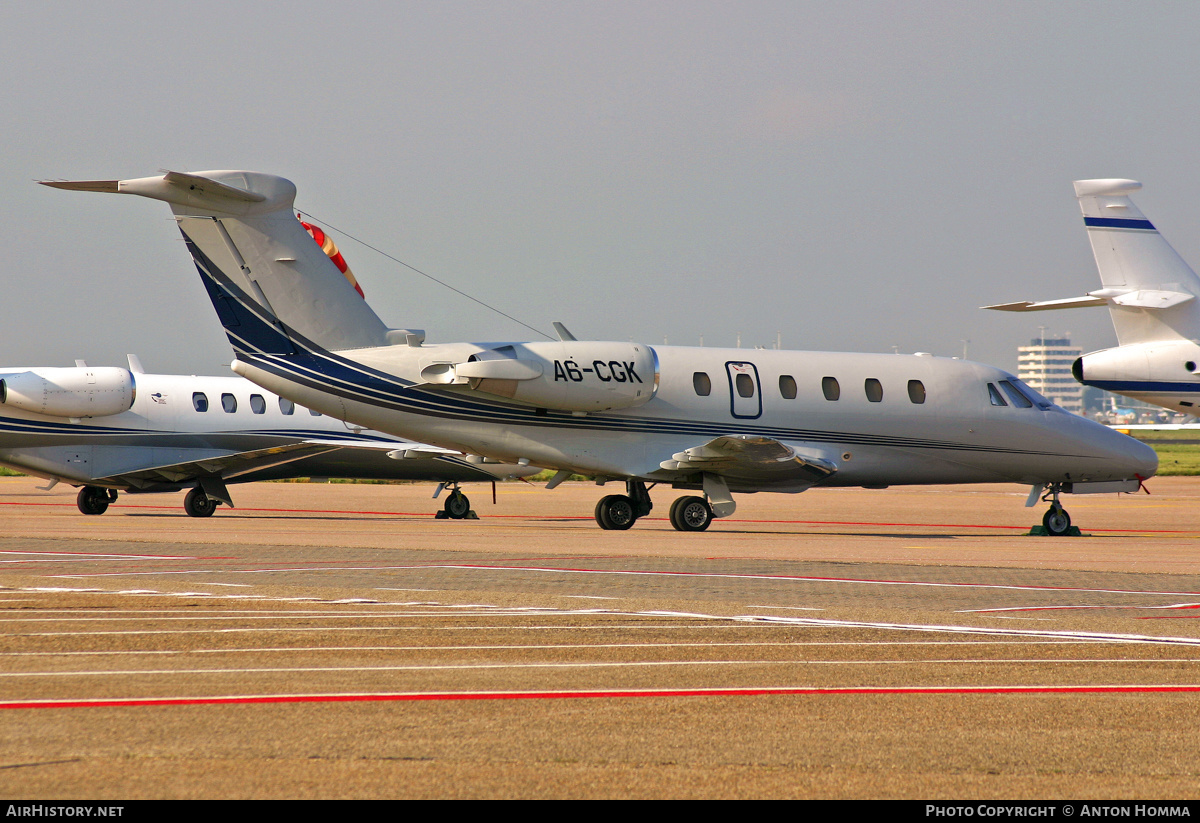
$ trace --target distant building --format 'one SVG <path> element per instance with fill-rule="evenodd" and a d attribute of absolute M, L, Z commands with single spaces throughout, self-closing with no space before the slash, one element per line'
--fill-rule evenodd
<path fill-rule="evenodd" d="M 1069 338 L 1051 338 L 1041 337 L 1031 340 L 1030 345 L 1018 347 L 1018 377 L 1030 386 L 1068 411 L 1079 414 L 1083 414 L 1083 386 L 1073 378 L 1071 371 L 1072 364 L 1082 353 L 1082 349 L 1072 346 Z"/>

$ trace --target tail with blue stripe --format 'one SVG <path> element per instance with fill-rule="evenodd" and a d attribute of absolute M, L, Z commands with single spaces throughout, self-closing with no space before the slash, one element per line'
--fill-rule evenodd
<path fill-rule="evenodd" d="M 1103 288 L 1088 294 L 1107 302 L 1120 345 L 1200 338 L 1200 279 L 1131 200 L 1129 194 L 1142 188 L 1139 182 L 1123 179 L 1077 180 L 1074 185 Z"/>
<path fill-rule="evenodd" d="M 57 188 L 138 195 L 169 203 L 213 305 L 235 351 L 250 354 L 293 354 L 304 349 L 338 351 L 388 345 L 388 329 L 294 214 L 295 185 L 282 177 L 246 171 L 212 171 L 189 174 L 169 171 L 160 176 L 118 181 L 69 181 L 44 183 Z"/>

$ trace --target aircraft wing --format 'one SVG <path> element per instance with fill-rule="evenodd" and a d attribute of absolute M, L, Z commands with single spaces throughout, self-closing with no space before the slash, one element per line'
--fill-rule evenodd
<path fill-rule="evenodd" d="M 804 454 L 796 448 L 773 438 L 751 435 L 725 435 L 675 454 L 660 464 L 663 469 L 687 473 L 695 472 L 719 475 L 730 487 L 772 485 L 802 489 L 816 484 L 835 473 L 838 466 L 830 459 Z"/>
<path fill-rule="evenodd" d="M 299 442 L 267 448 L 211 456 L 190 461 L 125 470 L 109 476 L 96 478 L 95 482 L 100 485 L 110 484 L 140 489 L 152 487 L 164 483 L 178 483 L 201 477 L 231 479 L 247 473 L 264 469 L 332 451 L 345 445 L 319 442 Z"/>

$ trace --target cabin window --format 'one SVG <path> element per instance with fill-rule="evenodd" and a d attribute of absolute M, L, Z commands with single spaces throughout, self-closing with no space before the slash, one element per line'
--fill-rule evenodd
<path fill-rule="evenodd" d="M 293 415 L 295 410 L 295 404 L 291 401 L 285 398 L 278 398 L 279 408 L 282 414 L 287 415 Z"/>
<path fill-rule="evenodd" d="M 781 396 L 785 399 L 795 399 L 797 395 L 797 384 L 794 378 L 790 375 L 781 375 L 779 379 L 779 388 Z"/>
<path fill-rule="evenodd" d="M 864 383 L 864 388 L 868 401 L 876 403 L 881 402 L 883 398 L 883 390 L 880 381 L 874 378 L 867 378 Z"/>
<path fill-rule="evenodd" d="M 221 396 L 222 409 L 227 413 L 234 413 L 237 409 L 237 401 L 233 394 L 227 393 L 223 393 Z"/>
<path fill-rule="evenodd" d="M 318 411 L 311 409 L 309 409 L 309 414 L 314 417 L 320 417 L 321 413 Z"/>
<path fill-rule="evenodd" d="M 926 391 L 922 382 L 918 380 L 909 380 L 907 385 L 908 393 L 910 400 L 913 404 L 924 404 L 926 399 Z"/>
<path fill-rule="evenodd" d="M 257 414 L 264 414 L 266 410 L 266 405 L 265 400 L 262 395 L 252 394 L 250 397 L 250 405 L 252 413 Z"/>
<path fill-rule="evenodd" d="M 693 376 L 693 384 L 695 392 L 698 396 L 710 396 L 712 387 L 710 376 L 703 372 L 695 372 Z"/>
<path fill-rule="evenodd" d="M 988 382 L 987 386 L 991 405 L 996 406 L 1006 406 L 1008 405 L 994 384 Z"/>
<path fill-rule="evenodd" d="M 208 399 L 205 393 L 201 392 L 194 392 L 192 396 L 192 400 L 195 411 L 200 412 L 207 412 L 209 405 Z"/>
<path fill-rule="evenodd" d="M 755 392 L 755 387 L 754 380 L 747 374 L 736 374 L 735 381 L 735 387 L 739 396 L 743 398 L 750 398 L 754 396 Z"/>
<path fill-rule="evenodd" d="M 840 397 L 840 386 L 837 379 L 831 376 L 827 376 L 822 379 L 822 391 L 826 400 L 831 401 L 837 401 Z"/>
<path fill-rule="evenodd" d="M 1022 393 L 1009 381 L 999 381 L 1000 385 L 1013 403 L 1015 405 L 1022 408 L 1028 408 L 1033 406 L 1033 402 Z"/>

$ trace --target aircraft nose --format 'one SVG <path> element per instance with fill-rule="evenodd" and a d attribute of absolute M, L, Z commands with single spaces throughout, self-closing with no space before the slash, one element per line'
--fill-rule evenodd
<path fill-rule="evenodd" d="M 1146 479 L 1156 474 L 1158 467 L 1158 456 L 1152 447 L 1123 433 L 1104 427 L 1106 435 L 1103 440 L 1105 458 L 1109 464 L 1110 472 L 1120 473 L 1125 478 L 1137 477 Z"/>
<path fill-rule="evenodd" d="M 1158 468 L 1158 456 L 1154 449 L 1147 444 L 1130 437 L 1122 435 L 1129 441 L 1126 445 L 1127 450 L 1125 459 L 1129 462 L 1133 474 L 1142 479 L 1146 479 L 1155 475 Z"/>

